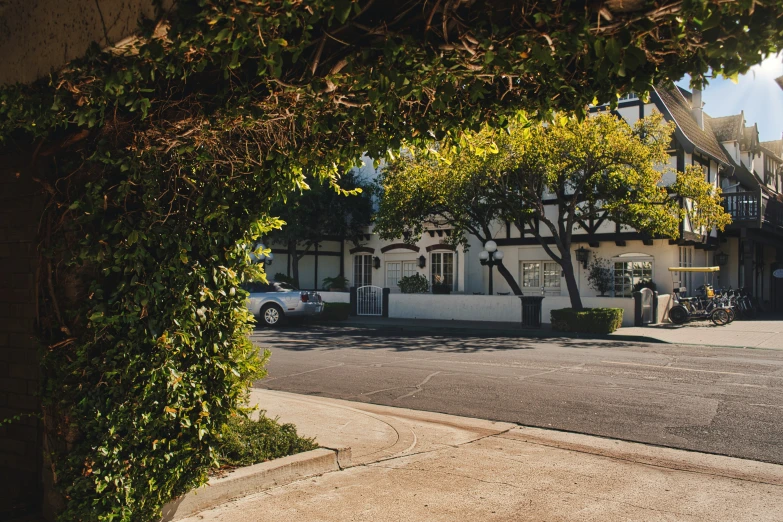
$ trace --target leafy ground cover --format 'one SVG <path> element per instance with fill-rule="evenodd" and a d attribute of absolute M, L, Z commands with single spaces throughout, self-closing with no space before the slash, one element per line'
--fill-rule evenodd
<path fill-rule="evenodd" d="M 289 423 L 283 424 L 278 423 L 276 419 L 271 419 L 262 411 L 257 419 L 247 418 L 239 416 L 231 419 L 223 428 L 221 440 L 217 449 L 217 459 L 221 470 L 252 465 L 318 448 L 315 439 L 300 436 L 297 432 L 295 426 Z"/>

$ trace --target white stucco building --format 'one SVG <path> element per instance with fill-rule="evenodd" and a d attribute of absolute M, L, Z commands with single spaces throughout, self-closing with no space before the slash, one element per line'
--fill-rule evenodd
<path fill-rule="evenodd" d="M 611 262 L 614 278 L 613 296 L 630 297 L 632 285 L 643 279 L 653 279 L 660 293 L 671 293 L 672 279 L 667 269 L 671 266 L 709 266 L 717 264 L 715 254 L 728 254 L 716 282 L 716 286 L 746 287 L 770 309 L 783 310 L 783 280 L 772 278 L 772 271 L 783 266 L 783 140 L 759 143 L 757 126 L 748 126 L 743 114 L 714 119 L 704 111 L 700 91 L 655 88 L 646 102 L 630 94 L 621 99 L 615 113 L 631 124 L 657 110 L 676 125 L 668 165 L 681 171 L 688 165 L 701 165 L 705 178 L 723 189 L 727 209 L 735 220 L 724 233 L 695 231 L 687 220 L 681 224 L 680 238 L 675 241 L 665 237 L 650 237 L 605 219 L 587 223 L 574 232 L 572 250 L 582 248 Z M 414 246 L 402 240 L 381 241 L 370 227 L 360 245 L 331 241 L 321 243 L 300 261 L 300 287 L 320 289 L 323 278 L 342 274 L 355 286 L 374 285 L 399 290 L 396 282 L 403 276 L 419 273 L 434 281 L 436 276 L 451 285 L 453 293 L 468 294 L 488 293 L 489 268 L 481 265 L 477 257 L 483 246 L 472 236 L 467 250 L 449 245 L 446 241 L 450 233 L 448 227 L 429 229 Z M 493 237 L 504 254 L 503 262 L 525 293 L 552 296 L 568 296 L 558 265 L 549 258 L 533 234 L 510 223 L 494 224 Z M 577 280 L 583 298 L 598 295 L 587 283 L 587 271 L 573 256 Z M 274 249 L 275 259 L 269 274 L 291 272 L 285 249 Z M 493 270 L 493 292 L 503 294 L 511 291 L 503 278 Z M 702 283 L 699 274 L 692 274 L 678 283 L 693 291 Z M 368 159 L 361 173 L 368 178 L 376 175 Z M 545 242 L 550 235 L 543 226 L 539 232 Z M 595 106 L 593 112 L 606 109 Z"/>

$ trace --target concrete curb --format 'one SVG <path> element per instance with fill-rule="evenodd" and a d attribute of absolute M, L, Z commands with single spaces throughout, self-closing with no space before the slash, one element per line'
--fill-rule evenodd
<path fill-rule="evenodd" d="M 241 497 L 306 478 L 342 469 L 351 465 L 351 448 L 342 448 L 336 449 L 320 448 L 313 450 L 238 469 L 224 477 L 210 479 L 206 485 L 196 490 L 191 491 L 175 500 L 170 502 L 163 507 L 161 522 L 175 521 L 189 517 L 199 512 L 222 504 L 234 498 Z"/>

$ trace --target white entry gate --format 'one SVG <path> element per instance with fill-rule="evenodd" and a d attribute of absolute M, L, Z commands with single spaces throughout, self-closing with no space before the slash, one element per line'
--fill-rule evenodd
<path fill-rule="evenodd" d="M 357 304 L 357 315 L 364 316 L 381 316 L 383 312 L 383 291 L 381 287 L 367 285 L 357 288 L 356 294 Z"/>

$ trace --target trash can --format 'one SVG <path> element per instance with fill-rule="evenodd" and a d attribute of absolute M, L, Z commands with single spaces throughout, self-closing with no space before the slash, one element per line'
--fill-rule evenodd
<path fill-rule="evenodd" d="M 542 302 L 545 296 L 519 296 L 521 303 L 521 324 L 523 328 L 540 328 L 542 323 Z"/>

